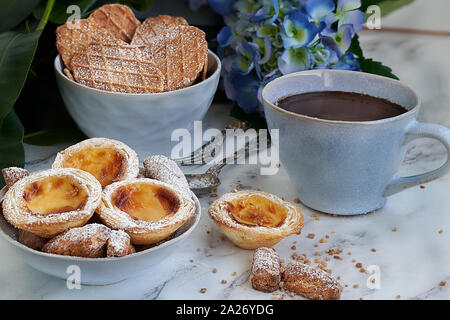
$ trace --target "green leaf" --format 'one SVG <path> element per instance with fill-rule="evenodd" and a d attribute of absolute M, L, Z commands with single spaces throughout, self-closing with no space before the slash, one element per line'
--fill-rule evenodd
<path fill-rule="evenodd" d="M 77 5 L 80 9 L 80 14 L 83 18 L 88 11 L 97 1 L 95 0 L 58 0 L 55 4 L 50 15 L 49 19 L 52 23 L 59 24 L 64 24 L 67 20 L 73 13 L 67 13 L 67 8 L 72 5 Z M 45 1 L 43 1 L 33 10 L 33 14 L 36 19 L 41 19 L 43 15 L 45 8 Z"/>
<path fill-rule="evenodd" d="M 47 146 L 56 144 L 60 143 L 73 142 L 77 142 L 88 138 L 76 127 L 65 129 L 59 128 L 43 130 L 35 133 L 28 134 L 24 136 L 23 141 L 28 144 L 36 145 L 41 146 Z"/>
<path fill-rule="evenodd" d="M 364 12 L 366 12 L 367 8 L 372 5 L 376 5 L 380 7 L 381 11 L 381 15 L 382 17 L 386 16 L 402 7 L 410 4 L 414 2 L 416 0 L 363 0 L 360 9 Z"/>
<path fill-rule="evenodd" d="M 364 58 L 364 56 L 360 45 L 358 33 L 357 35 L 356 33 L 352 40 L 351 44 L 348 50 L 348 51 L 353 53 L 360 58 Z"/>
<path fill-rule="evenodd" d="M 358 35 L 355 35 L 353 39 L 350 47 L 348 51 L 353 53 L 358 56 L 358 60 L 362 71 L 365 72 L 379 75 L 384 76 L 398 80 L 399 78 L 392 73 L 392 69 L 384 65 L 380 62 L 365 58 L 363 54 L 362 48 L 361 48 Z"/>
<path fill-rule="evenodd" d="M 16 26 L 21 22 L 29 15 L 39 2 L 41 0 L 12 0 L 8 1 L 2 1 L 0 8 L 0 33 L 11 29 Z"/>
<path fill-rule="evenodd" d="M 24 131 L 24 129 L 13 109 L 8 114 L 4 120 L 3 125 L 0 129 L 0 169 L 12 166 L 16 166 L 23 167 L 25 158 L 24 154 L 24 150 L 22 142 Z M 0 175 L 0 187 L 3 187 L 5 184 L 2 175 Z"/>
<path fill-rule="evenodd" d="M 11 110 L 21 91 L 27 77 L 28 72 L 34 56 L 42 30 L 38 30 L 30 33 L 22 33 L 14 31 L 6 32 L 0 34 L 0 127 L 6 116 Z"/>
<path fill-rule="evenodd" d="M 392 73 L 392 69 L 384 65 L 380 62 L 372 60 L 373 59 L 361 59 L 360 63 L 361 71 L 369 73 L 379 75 L 399 80 L 399 78 Z"/>
<path fill-rule="evenodd" d="M 143 12 L 148 10 L 152 7 L 154 0 L 127 0 L 123 1 L 117 1 L 124 4 L 128 4 L 138 11 L 139 11 Z"/>

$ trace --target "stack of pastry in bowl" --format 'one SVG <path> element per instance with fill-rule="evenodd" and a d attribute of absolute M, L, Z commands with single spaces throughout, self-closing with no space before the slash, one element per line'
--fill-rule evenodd
<path fill-rule="evenodd" d="M 88 18 L 71 21 L 57 28 L 56 33 L 56 45 L 65 67 L 64 72 L 70 79 L 87 86 L 102 90 L 129 93 L 152 93 L 169 91 L 184 88 L 206 78 L 208 55 L 208 48 L 204 32 L 197 28 L 189 25 L 184 18 L 164 15 L 148 18 L 142 23 L 135 17 L 133 12 L 126 6 L 118 4 L 103 5 L 93 12 Z"/>
<path fill-rule="evenodd" d="M 126 145 L 119 141 L 102 138 L 92 138 L 81 142 L 58 153 L 51 169 L 30 173 L 22 168 L 4 168 L 3 173 L 8 189 L 2 201 L 2 212 L 7 221 L 19 230 L 18 240 L 23 244 L 33 249 L 55 254 L 95 258 L 124 256 L 159 244 L 173 237 L 178 229 L 194 217 L 197 209 L 185 177 L 174 162 L 163 156 L 151 156 L 144 161 L 144 168 L 140 170 L 137 154 Z"/>

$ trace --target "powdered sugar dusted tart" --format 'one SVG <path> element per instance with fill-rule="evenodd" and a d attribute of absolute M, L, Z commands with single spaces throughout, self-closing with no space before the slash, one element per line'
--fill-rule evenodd
<path fill-rule="evenodd" d="M 146 245 L 153 244 L 168 238 L 179 228 L 193 217 L 196 209 L 194 202 L 172 186 L 166 183 L 151 179 L 143 178 L 137 178 L 115 183 L 108 186 L 103 190 L 102 199 L 97 212 L 104 223 L 112 229 L 122 230 L 129 234 L 133 244 L 142 244 Z"/>
<path fill-rule="evenodd" d="M 100 202 L 102 189 L 100 184 L 94 176 L 82 170 L 70 168 L 58 168 L 35 172 L 23 178 L 10 187 L 3 200 L 2 207 L 4 216 L 11 224 L 20 229 L 25 230 L 44 238 L 49 238 L 70 228 L 84 225 L 94 213 Z"/>
<path fill-rule="evenodd" d="M 233 243 L 242 248 L 247 249 L 255 249 L 261 247 L 270 247 L 274 245 L 284 238 L 292 234 L 300 232 L 303 226 L 304 217 L 299 208 L 287 202 L 272 194 L 260 191 L 249 190 L 245 191 L 234 192 L 225 194 L 212 204 L 208 212 L 210 216 L 223 232 Z"/>
<path fill-rule="evenodd" d="M 119 141 L 105 138 L 91 138 L 71 146 L 64 150 L 58 153 L 54 162 L 51 168 L 77 168 L 88 172 L 97 178 L 103 187 L 112 183 L 118 181 L 134 178 L 139 174 L 139 161 L 136 152 L 125 144 Z"/>

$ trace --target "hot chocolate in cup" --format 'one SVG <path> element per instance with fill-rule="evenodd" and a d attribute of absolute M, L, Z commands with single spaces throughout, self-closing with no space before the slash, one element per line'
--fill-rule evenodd
<path fill-rule="evenodd" d="M 303 204 L 318 211 L 335 214 L 347 215 L 367 213 L 380 208 L 386 203 L 387 197 L 410 187 L 425 183 L 440 177 L 449 171 L 450 166 L 448 161 L 438 169 L 411 177 L 399 177 L 398 173 L 409 141 L 421 137 L 437 139 L 446 147 L 450 160 L 450 129 L 439 125 L 418 122 L 417 117 L 421 102 L 415 91 L 402 82 L 388 78 L 361 72 L 334 70 L 311 70 L 289 74 L 278 78 L 265 85 L 262 93 L 265 115 L 269 129 L 279 129 L 279 145 L 280 159 Z M 327 92 L 353 93 L 394 104 L 407 110 L 378 119 L 367 121 L 324 119 L 314 114 L 306 115 L 291 111 L 280 103 L 285 97 L 316 92 L 322 95 Z M 331 99 L 328 103 L 338 105 Z"/>

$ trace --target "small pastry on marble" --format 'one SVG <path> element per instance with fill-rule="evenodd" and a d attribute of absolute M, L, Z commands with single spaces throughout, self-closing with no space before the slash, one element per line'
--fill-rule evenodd
<path fill-rule="evenodd" d="M 279 289 L 281 279 L 282 269 L 281 271 L 282 266 L 280 258 L 277 252 L 272 248 L 262 247 L 255 250 L 253 257 L 251 272 L 252 273 L 251 282 L 253 288 L 260 291 L 268 292 L 272 292 Z"/>
<path fill-rule="evenodd" d="M 106 245 L 110 235 L 111 230 L 103 224 L 90 224 L 77 228 L 73 228 L 55 237 L 49 241 L 43 246 L 42 251 L 47 253 L 51 253 L 60 255 L 84 257 L 91 258 L 100 258 L 105 256 L 106 250 Z"/>
<path fill-rule="evenodd" d="M 131 239 L 129 235 L 125 232 L 121 230 L 112 230 L 110 233 L 109 238 L 107 242 L 107 246 L 106 257 L 120 257 L 137 252 L 134 247 L 131 243 Z"/>
<path fill-rule="evenodd" d="M 40 251 L 47 241 L 48 239 L 43 238 L 36 235 L 30 232 L 23 230 L 19 229 L 18 234 L 18 241 L 24 245 L 32 249 Z"/>
<path fill-rule="evenodd" d="M 29 172 L 25 169 L 17 167 L 10 167 L 2 169 L 2 173 L 7 187 L 9 188 L 18 181 L 25 177 L 29 175 Z"/>
<path fill-rule="evenodd" d="M 154 155 L 145 159 L 143 163 L 145 170 L 145 177 L 158 180 L 169 184 L 173 186 L 180 191 L 187 197 L 191 198 L 191 193 L 188 182 L 183 172 L 174 161 L 162 155 Z"/>
<path fill-rule="evenodd" d="M 227 193 L 213 203 L 208 211 L 209 215 L 227 237 L 236 245 L 244 249 L 255 249 L 261 247 L 271 247 L 277 243 L 282 239 L 292 234 L 297 234 L 302 230 L 304 218 L 300 209 L 292 204 L 283 200 L 272 194 L 260 191 L 250 190 Z"/>
<path fill-rule="evenodd" d="M 284 284 L 283 288 L 289 291 L 303 296 L 306 298 L 316 300 L 339 300 L 342 289 L 342 287 L 339 282 L 323 270 L 298 262 L 294 262 L 287 265 L 283 273 L 282 278 Z"/>
<path fill-rule="evenodd" d="M 28 231 L 43 238 L 50 238 L 70 228 L 82 226 L 92 217 L 101 200 L 101 186 L 97 179 L 86 171 L 70 168 L 59 168 L 35 172 L 23 178 L 11 186 L 4 196 L 2 204 L 3 214 L 6 220 L 17 228 Z"/>

